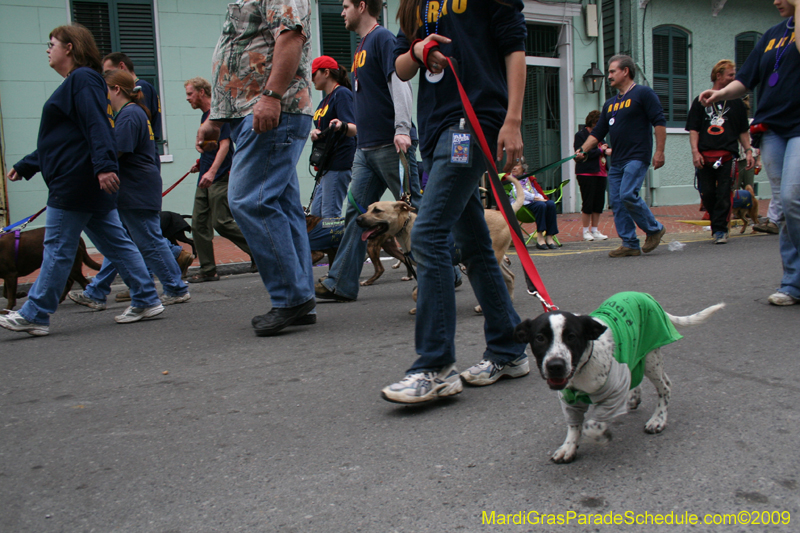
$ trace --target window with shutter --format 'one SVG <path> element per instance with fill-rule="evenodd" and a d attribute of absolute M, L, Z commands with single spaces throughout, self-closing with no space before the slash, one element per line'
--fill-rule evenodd
<path fill-rule="evenodd" d="M 349 71 L 360 39 L 357 34 L 346 29 L 344 21 L 341 15 L 343 9 L 341 0 L 319 0 L 318 9 L 319 8 L 321 53 L 334 58 L 340 65 Z M 382 11 L 378 18 L 378 23 L 383 25 Z"/>
<path fill-rule="evenodd" d="M 72 0 L 72 20 L 85 26 L 91 31 L 102 56 L 115 52 L 122 52 L 129 56 L 133 62 L 137 76 L 151 83 L 154 87 L 158 88 L 158 71 L 153 0 Z"/>
<path fill-rule="evenodd" d="M 750 54 L 755 48 L 756 44 L 761 37 L 761 34 L 756 32 L 746 32 L 736 36 L 735 41 L 735 61 L 737 72 L 742 66 Z M 748 117 L 751 119 L 756 108 L 756 95 L 753 89 L 747 93 L 749 104 Z"/>
<path fill-rule="evenodd" d="M 687 118 L 690 103 L 689 86 L 689 34 L 682 30 L 669 26 L 662 26 L 653 29 L 653 88 L 661 102 L 668 127 L 683 127 Z"/>

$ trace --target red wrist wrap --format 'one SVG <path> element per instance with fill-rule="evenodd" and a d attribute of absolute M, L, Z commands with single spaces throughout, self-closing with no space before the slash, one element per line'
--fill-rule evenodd
<path fill-rule="evenodd" d="M 411 44 L 410 49 L 410 53 L 413 60 L 421 66 L 423 67 L 425 66 L 423 62 L 415 55 L 414 49 L 416 44 L 423 41 L 420 39 L 415 39 Z"/>

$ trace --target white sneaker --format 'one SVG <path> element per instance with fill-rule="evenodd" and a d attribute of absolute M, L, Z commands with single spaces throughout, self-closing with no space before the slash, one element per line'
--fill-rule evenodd
<path fill-rule="evenodd" d="M 45 336 L 49 334 L 49 326 L 30 322 L 23 317 L 16 311 L 11 311 L 4 315 L 0 315 L 0 327 L 17 332 L 24 332 L 34 336 Z"/>
<path fill-rule="evenodd" d="M 164 307 L 161 303 L 157 305 L 145 308 L 135 308 L 130 306 L 120 315 L 115 317 L 115 321 L 120 324 L 136 322 L 159 315 L 164 312 Z"/>
<path fill-rule="evenodd" d="M 163 306 L 183 303 L 188 301 L 191 297 L 189 292 L 187 292 L 178 296 L 174 296 L 163 294 L 160 298 Z"/>
<path fill-rule="evenodd" d="M 597 230 L 596 230 L 592 232 L 592 234 L 593 238 L 599 240 L 607 240 L 608 236 L 603 234 Z"/>
<path fill-rule="evenodd" d="M 781 306 L 787 306 L 797 304 L 800 300 L 782 292 L 775 292 L 774 294 L 770 295 L 768 299 L 769 303 L 774 305 Z"/>
<path fill-rule="evenodd" d="M 455 365 L 450 365 L 437 372 L 420 372 L 407 375 L 400 381 L 382 389 L 381 395 L 385 400 L 396 403 L 411 404 L 429 401 L 442 397 L 451 396 L 462 392 L 463 386 Z"/>
<path fill-rule="evenodd" d="M 586 241 L 593 241 L 594 239 L 593 235 L 589 232 L 588 231 L 584 231 L 583 234 L 583 240 Z"/>
<path fill-rule="evenodd" d="M 488 360 L 484 360 L 466 370 L 460 374 L 463 381 L 468 384 L 474 386 L 486 386 L 494 383 L 503 377 L 512 378 L 522 377 L 529 373 L 529 364 L 527 356 L 524 354 L 514 361 L 504 365 L 498 364 Z"/>

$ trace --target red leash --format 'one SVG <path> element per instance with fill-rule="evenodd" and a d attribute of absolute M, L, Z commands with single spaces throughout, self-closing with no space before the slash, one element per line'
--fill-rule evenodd
<path fill-rule="evenodd" d="M 186 178 L 191 172 L 191 170 L 184 175 L 165 191 L 162 193 L 162 197 L 166 196 L 169 192 L 170 192 Z"/>
<path fill-rule="evenodd" d="M 454 64 L 455 58 L 446 57 L 457 84 L 463 108 L 468 121 L 479 142 L 479 146 L 488 164 L 488 172 L 493 195 L 511 231 L 512 239 L 526 275 L 526 280 L 529 294 L 537 297 L 541 302 L 545 312 L 559 309 L 553 303 L 537 270 L 530 256 L 521 233 L 521 229 L 509 201 L 500 182 L 494 158 L 490 151 L 489 147 L 477 117 L 458 76 Z"/>

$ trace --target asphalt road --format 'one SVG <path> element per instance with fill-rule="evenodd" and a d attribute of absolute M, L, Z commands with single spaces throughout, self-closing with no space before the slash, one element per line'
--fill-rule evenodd
<path fill-rule="evenodd" d="M 620 242 L 568 244 L 559 251 L 533 254 L 555 303 L 565 310 L 587 313 L 616 291 L 649 291 L 671 314 L 686 315 L 723 300 L 728 306 L 706 324 L 682 330 L 685 339 L 664 349 L 665 367 L 674 384 L 668 428 L 660 435 L 646 435 L 642 428 L 655 405 L 655 390 L 646 383 L 640 409 L 613 422 L 614 439 L 606 446 L 582 444 L 576 463 L 556 466 L 548 458 L 564 439 L 566 429 L 557 399 L 537 373 L 484 388 L 469 388 L 453 399 L 415 408 L 382 401 L 379 388 L 399 379 L 414 357 L 411 282 L 401 282 L 399 271 L 390 269 L 354 303 L 320 303 L 317 325 L 291 328 L 276 338 L 256 338 L 249 319 L 268 310 L 270 301 L 257 274 L 234 275 L 217 282 L 191 286 L 192 301 L 168 308 L 160 319 L 120 326 L 112 318 L 126 306 L 112 303 L 106 311 L 96 313 L 66 301 L 52 319 L 50 337 L 36 338 L 0 330 L 0 532 L 179 532 L 676 531 L 798 531 L 800 522 L 798 443 L 800 384 L 798 353 L 800 306 L 777 308 L 766 303 L 781 275 L 776 236 L 744 236 L 719 247 L 697 240 L 677 253 L 663 245 L 647 257 L 610 259 L 606 253 Z M 482 318 L 473 312 L 474 297 L 467 282 L 458 291 L 459 370 L 478 361 L 483 350 Z M 581 513 L 640 520 L 667 514 L 680 521 L 686 512 L 699 516 L 697 526 L 580 525 Z M 747 520 L 792 517 L 788 526 L 703 525 L 704 514 L 747 512 Z M 513 259 L 517 279 L 516 306 L 523 318 L 538 315 L 542 307 L 523 290 L 519 260 Z M 573 514 L 568 525 L 536 525 L 536 513 Z M 530 522 L 524 525 L 497 525 L 501 515 L 516 514 Z"/>

